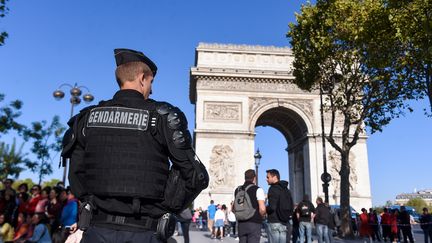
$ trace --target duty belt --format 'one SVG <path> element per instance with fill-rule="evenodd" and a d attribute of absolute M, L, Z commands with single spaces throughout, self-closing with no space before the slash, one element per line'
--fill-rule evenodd
<path fill-rule="evenodd" d="M 146 230 L 156 231 L 157 230 L 158 220 L 147 216 L 138 216 L 140 217 L 132 216 L 128 216 L 114 215 L 106 213 L 103 212 L 99 210 L 98 214 L 93 215 L 92 222 L 92 223 L 113 224 L 118 225 L 129 226 Z"/>

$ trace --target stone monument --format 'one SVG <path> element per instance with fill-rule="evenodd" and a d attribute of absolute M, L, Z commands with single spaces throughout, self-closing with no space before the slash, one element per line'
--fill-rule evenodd
<path fill-rule="evenodd" d="M 287 141 L 287 156 L 280 159 L 288 162 L 290 187 L 295 202 L 299 202 L 304 194 L 309 194 L 312 199 L 323 195 L 322 184 L 320 177 L 323 171 L 320 117 L 320 101 L 318 92 L 305 92 L 292 83 L 293 78 L 293 56 L 289 47 L 214 44 L 200 43 L 196 49 L 196 57 L 195 66 L 191 68 L 190 79 L 190 101 L 196 105 L 194 138 L 197 154 L 208 169 L 211 181 L 209 187 L 201 193 L 195 201 L 194 208 L 201 207 L 206 208 L 212 198 L 217 203 L 229 205 L 233 197 L 233 190 L 244 181 L 244 171 L 254 168 L 254 150 L 255 126 L 270 126 L 280 131 Z M 351 204 L 356 209 L 371 207 L 371 196 L 367 153 L 366 136 L 362 136 L 352 150 L 351 173 Z M 339 204 L 339 180 L 340 159 L 334 149 L 327 143 L 327 157 L 329 172 L 333 177 L 329 190 L 330 204 Z M 342 131 L 342 123 L 337 123 L 336 131 Z M 325 122 L 327 132 L 330 122 Z"/>

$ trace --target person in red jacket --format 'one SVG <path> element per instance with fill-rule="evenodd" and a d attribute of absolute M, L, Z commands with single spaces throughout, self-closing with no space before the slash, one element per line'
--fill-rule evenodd
<path fill-rule="evenodd" d="M 33 215 L 35 213 L 36 207 L 38 203 L 41 199 L 42 198 L 40 192 L 41 194 L 41 186 L 38 185 L 34 185 L 31 190 L 32 197 L 31 198 L 27 206 L 27 212 L 29 215 Z"/>
<path fill-rule="evenodd" d="M 392 212 L 390 219 L 391 231 L 390 237 L 390 241 L 393 242 L 397 239 L 398 240 L 400 240 L 398 236 L 398 219 L 399 211 L 397 209 L 393 209 Z"/>
<path fill-rule="evenodd" d="M 391 230 L 391 214 L 389 213 L 387 208 L 385 208 L 383 209 L 383 213 L 381 216 L 381 223 L 383 239 L 386 243 L 388 237 L 389 238 L 390 238 Z"/>
<path fill-rule="evenodd" d="M 366 238 L 370 240 L 371 240 L 371 235 L 369 221 L 369 216 L 366 209 L 364 208 L 361 209 L 362 213 L 361 215 L 360 213 L 360 230 L 359 232 L 360 238 Z"/>

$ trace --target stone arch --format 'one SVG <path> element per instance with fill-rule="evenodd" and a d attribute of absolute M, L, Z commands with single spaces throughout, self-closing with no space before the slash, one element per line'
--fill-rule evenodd
<path fill-rule="evenodd" d="M 297 203 L 306 192 L 313 198 L 323 195 L 322 184 L 320 177 L 323 171 L 323 153 L 321 136 L 320 101 L 318 91 L 305 92 L 292 83 L 293 77 L 293 57 L 290 49 L 285 47 L 234 45 L 200 43 L 196 50 L 195 66 L 191 68 L 190 79 L 190 100 L 195 106 L 195 120 L 194 139 L 196 152 L 210 173 L 210 187 L 203 191 L 195 201 L 195 206 L 205 208 L 211 199 L 229 205 L 236 187 L 244 182 L 243 173 L 248 169 L 254 169 L 255 137 L 255 127 L 263 125 L 271 126 L 280 131 L 287 141 L 287 159 L 291 190 Z M 353 208 L 370 207 L 371 203 L 366 141 L 364 136 L 353 149 L 356 159 L 358 181 L 353 188 L 351 201 Z M 337 120 L 335 131 L 339 132 L 342 124 Z M 337 194 L 332 204 L 337 203 Z M 324 119 L 328 119 L 328 114 L 324 114 Z M 332 163 L 336 160 L 326 160 Z"/>
<path fill-rule="evenodd" d="M 268 102 L 260 106 L 251 114 L 249 126 L 250 131 L 254 131 L 255 127 L 257 126 L 257 122 L 260 117 L 266 112 L 272 109 L 277 108 L 285 108 L 289 110 L 290 110 L 301 119 L 304 123 L 305 128 L 308 134 L 309 133 L 314 133 L 314 129 L 311 121 L 311 117 L 304 112 L 304 111 L 300 109 L 296 106 L 288 103 L 284 103 L 282 104 L 277 100 L 269 102 Z"/>

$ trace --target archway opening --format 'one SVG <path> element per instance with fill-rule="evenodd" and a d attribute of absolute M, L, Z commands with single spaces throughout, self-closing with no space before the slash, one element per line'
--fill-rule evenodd
<path fill-rule="evenodd" d="M 266 111 L 259 116 L 255 125 L 255 151 L 259 148 L 262 155 L 261 163 L 259 169 L 259 185 L 267 191 L 268 187 L 266 180 L 266 175 L 265 171 L 269 169 L 278 169 L 281 175 L 281 180 L 285 180 L 289 181 L 290 186 L 295 202 L 298 202 L 303 196 L 306 193 L 310 194 L 310 180 L 307 179 L 310 175 L 310 166 L 308 154 L 307 135 L 308 132 L 306 124 L 301 116 L 292 110 L 284 107 L 276 107 Z"/>

